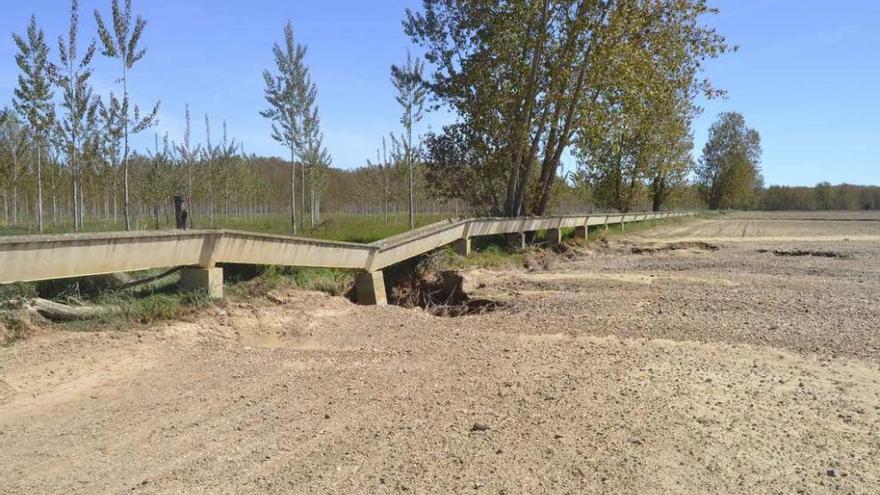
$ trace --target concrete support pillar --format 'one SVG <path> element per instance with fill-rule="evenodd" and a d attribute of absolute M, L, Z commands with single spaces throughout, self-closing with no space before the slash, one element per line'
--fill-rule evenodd
<path fill-rule="evenodd" d="M 579 226 L 581 227 L 576 227 L 574 231 L 574 239 L 583 241 L 587 239 L 588 233 L 588 228 L 585 226 Z"/>
<path fill-rule="evenodd" d="M 376 271 L 374 272 L 361 272 L 357 274 L 355 282 L 355 290 L 358 304 L 365 305 L 386 305 L 387 301 L 384 280 L 382 271 Z"/>
<path fill-rule="evenodd" d="M 508 243 L 511 248 L 515 249 L 524 250 L 527 245 L 526 238 L 526 234 L 523 232 L 514 233 L 508 234 Z"/>
<path fill-rule="evenodd" d="M 472 251 L 471 238 L 463 238 L 458 240 L 454 244 L 454 248 L 458 255 L 466 257 L 470 255 Z"/>
<path fill-rule="evenodd" d="M 181 276 L 179 284 L 181 290 L 186 291 L 205 290 L 209 296 L 214 299 L 218 299 L 223 298 L 224 294 L 223 279 L 223 268 L 212 267 L 210 268 L 184 268 L 181 272 Z"/>
<path fill-rule="evenodd" d="M 562 243 L 562 233 L 561 229 L 555 228 L 557 229 L 547 229 L 546 234 L 547 232 L 547 240 L 550 245 L 557 245 Z"/>

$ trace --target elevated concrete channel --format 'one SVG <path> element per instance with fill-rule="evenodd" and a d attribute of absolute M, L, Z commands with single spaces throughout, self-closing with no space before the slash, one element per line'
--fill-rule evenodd
<path fill-rule="evenodd" d="M 185 289 L 206 289 L 213 298 L 223 296 L 222 270 L 218 263 L 340 268 L 360 270 L 355 283 L 358 301 L 363 304 L 386 304 L 382 269 L 452 243 L 463 256 L 470 254 L 471 238 L 503 234 L 513 236 L 525 247 L 526 232 L 547 231 L 548 242 L 562 242 L 562 229 L 575 228 L 575 237 L 585 238 L 590 228 L 688 216 L 695 212 L 676 212 L 513 218 L 480 218 L 443 221 L 370 244 L 363 244 L 281 236 L 226 230 L 207 230 L 123 233 L 70 234 L 51 236 L 20 236 L 0 237 L 0 284 L 86 276 L 180 266 L 186 267 L 182 272 L 181 287 Z"/>

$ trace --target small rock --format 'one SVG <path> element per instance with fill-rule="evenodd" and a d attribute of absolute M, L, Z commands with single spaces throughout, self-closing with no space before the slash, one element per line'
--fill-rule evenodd
<path fill-rule="evenodd" d="M 490 429 L 489 426 L 483 423 L 475 422 L 472 426 L 470 430 L 471 431 L 473 432 L 486 431 Z"/>
<path fill-rule="evenodd" d="M 836 471 L 833 469 L 828 469 L 826 472 L 827 475 L 831 477 L 836 477 L 837 475 Z"/>

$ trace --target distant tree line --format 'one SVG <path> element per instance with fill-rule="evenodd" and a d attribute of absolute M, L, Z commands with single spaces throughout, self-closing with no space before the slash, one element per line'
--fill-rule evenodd
<path fill-rule="evenodd" d="M 880 210 L 880 186 L 863 186 L 847 184 L 833 185 L 827 182 L 822 182 L 813 187 L 771 186 L 762 192 L 756 207 L 765 210 Z"/>

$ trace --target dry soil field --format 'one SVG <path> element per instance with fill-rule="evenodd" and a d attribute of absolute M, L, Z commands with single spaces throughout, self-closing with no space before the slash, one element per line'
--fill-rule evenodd
<path fill-rule="evenodd" d="M 227 492 L 330 493 L 880 493 L 880 216 L 864 214 L 741 214 L 666 225 L 548 258 L 534 270 L 475 270 L 465 274 L 474 295 L 508 301 L 508 307 L 490 314 L 445 319 L 398 307 L 358 307 L 341 298 L 296 291 L 252 304 L 229 304 L 194 322 L 168 324 L 156 329 L 50 333 L 0 350 L 0 491 L 7 493 Z"/>

